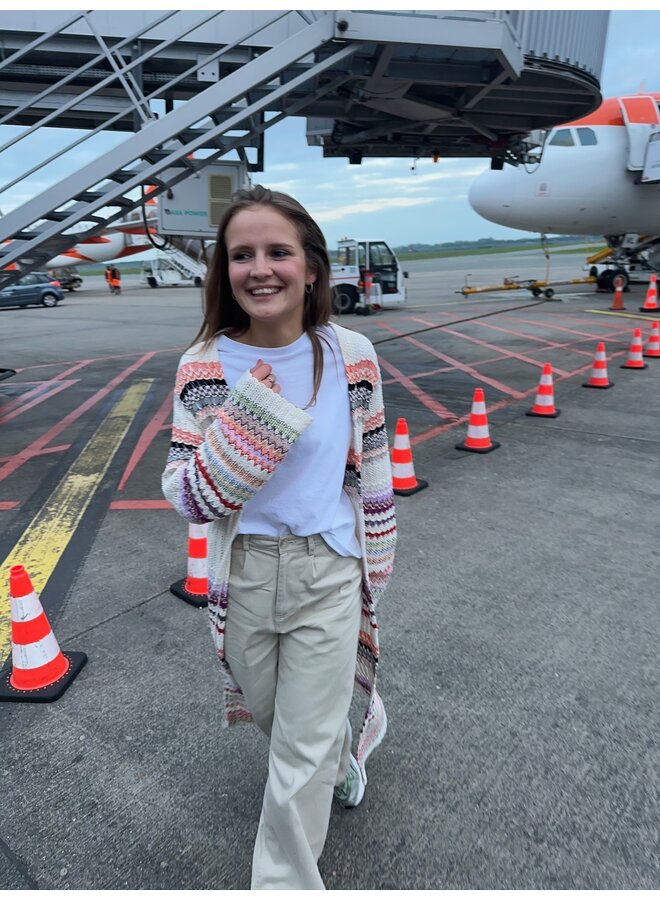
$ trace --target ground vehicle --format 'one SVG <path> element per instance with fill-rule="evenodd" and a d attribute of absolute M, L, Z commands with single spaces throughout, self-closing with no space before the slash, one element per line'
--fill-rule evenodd
<path fill-rule="evenodd" d="M 15 283 L 0 290 L 0 306 L 17 306 L 40 305 L 52 307 L 56 306 L 64 297 L 59 281 L 53 279 L 46 273 L 37 272 L 24 275 Z"/>
<path fill-rule="evenodd" d="M 143 262 L 140 282 L 155 288 L 161 286 L 188 285 L 201 286 L 205 276 L 205 268 L 201 263 L 185 258 L 185 254 L 178 253 L 175 260 L 171 254 L 169 259 L 161 257 Z M 182 263 L 179 257 L 184 257 Z"/>
<path fill-rule="evenodd" d="M 70 267 L 56 269 L 49 269 L 47 274 L 54 280 L 59 281 L 62 290 L 66 290 L 73 292 L 82 286 L 83 280 L 76 270 Z"/>
<path fill-rule="evenodd" d="M 406 302 L 406 289 L 402 280 L 408 276 L 408 272 L 402 272 L 400 264 L 395 254 L 384 240 L 357 240 L 345 238 L 338 242 L 337 262 L 332 264 L 331 283 L 333 290 L 333 312 L 342 314 L 357 311 L 369 311 L 370 305 L 375 304 L 384 308 L 401 305 Z"/>

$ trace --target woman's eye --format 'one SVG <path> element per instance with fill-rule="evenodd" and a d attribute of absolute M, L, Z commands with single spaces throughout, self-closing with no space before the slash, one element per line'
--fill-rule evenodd
<path fill-rule="evenodd" d="M 280 249 L 273 251 L 273 256 L 277 257 L 275 258 L 280 258 L 284 257 L 288 255 L 288 251 L 283 249 Z"/>

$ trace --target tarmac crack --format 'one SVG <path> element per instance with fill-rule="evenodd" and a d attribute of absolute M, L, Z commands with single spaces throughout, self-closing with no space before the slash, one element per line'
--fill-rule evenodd
<path fill-rule="evenodd" d="M 35 889 L 39 889 L 39 885 L 36 879 L 31 876 L 24 861 L 18 857 L 4 841 L 0 837 L 0 851 L 19 873 L 26 883 L 27 887 Z"/>
<path fill-rule="evenodd" d="M 609 432 L 602 432 L 583 429 L 576 426 L 570 427 L 566 427 L 553 423 L 546 423 L 542 426 L 538 423 L 533 423 L 521 416 L 513 419 L 508 423 L 502 423 L 501 427 L 507 424 L 523 424 L 541 429 L 549 429 L 569 433 L 585 435 L 644 443 L 659 444 L 660 440 L 656 439 Z"/>
<path fill-rule="evenodd" d="M 93 632 L 97 629 L 120 618 L 149 603 L 165 594 L 169 593 L 169 589 L 165 589 L 160 591 L 156 594 L 146 598 L 128 609 L 124 610 L 97 622 L 85 629 L 67 636 L 64 641 L 74 640 L 80 637 Z"/>

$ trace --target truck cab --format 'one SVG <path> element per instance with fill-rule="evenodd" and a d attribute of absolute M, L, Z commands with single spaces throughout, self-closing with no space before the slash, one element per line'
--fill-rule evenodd
<path fill-rule="evenodd" d="M 360 309 L 397 307 L 406 303 L 406 291 L 404 280 L 409 274 L 403 271 L 395 253 L 384 240 L 358 240 L 346 238 L 338 242 L 337 255 L 337 262 L 332 264 L 333 309 L 337 313 L 350 313 Z"/>

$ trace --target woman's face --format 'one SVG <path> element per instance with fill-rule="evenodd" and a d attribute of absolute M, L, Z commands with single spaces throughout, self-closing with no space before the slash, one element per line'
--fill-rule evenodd
<path fill-rule="evenodd" d="M 239 212 L 232 218 L 225 232 L 225 243 L 228 260 L 228 272 L 232 291 L 238 303 L 251 319 L 278 327 L 302 329 L 305 286 L 316 281 L 317 273 L 308 269 L 304 251 L 295 225 L 271 206 L 255 205 Z"/>

